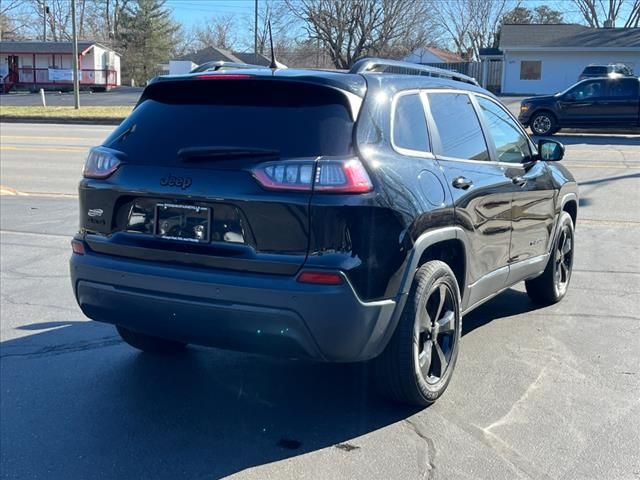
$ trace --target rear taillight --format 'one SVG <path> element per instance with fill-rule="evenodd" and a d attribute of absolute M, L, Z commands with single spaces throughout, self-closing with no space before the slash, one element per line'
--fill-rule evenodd
<path fill-rule="evenodd" d="M 325 285 L 340 285 L 344 282 L 342 276 L 338 273 L 332 272 L 310 271 L 304 271 L 298 275 L 297 280 L 300 283 L 316 284 Z"/>
<path fill-rule="evenodd" d="M 365 193 L 371 191 L 373 187 L 370 178 L 361 162 L 357 159 L 338 160 L 334 159 L 323 159 L 318 161 L 310 160 L 292 160 L 264 163 L 259 165 L 252 170 L 254 176 L 262 186 L 268 189 L 277 190 L 309 191 L 313 190 L 328 193 Z"/>
<path fill-rule="evenodd" d="M 71 244 L 72 250 L 74 254 L 82 255 L 86 254 L 85 253 L 84 243 L 81 241 L 76 239 L 72 239 Z"/>
<path fill-rule="evenodd" d="M 84 164 L 83 177 L 90 178 L 103 179 L 108 177 L 114 173 L 117 170 L 121 163 L 117 157 L 107 149 L 103 147 L 98 147 L 91 149 Z"/>

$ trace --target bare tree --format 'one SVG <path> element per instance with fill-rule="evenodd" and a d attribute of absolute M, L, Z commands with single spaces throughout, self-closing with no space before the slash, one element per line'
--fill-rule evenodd
<path fill-rule="evenodd" d="M 431 9 L 434 13 L 434 18 L 450 39 L 458 53 L 462 56 L 469 59 L 478 58 L 480 48 L 496 46 L 498 33 L 502 20 L 506 13 L 512 11 L 519 6 L 519 2 L 512 0 L 449 0 L 445 2 L 434 0 Z"/>
<path fill-rule="evenodd" d="M 267 0 L 259 3 L 258 18 L 257 52 L 263 55 L 268 54 L 269 45 L 268 28 L 268 24 L 271 23 L 272 33 L 274 44 L 274 48 L 293 47 L 294 40 L 291 37 L 292 27 L 299 19 L 291 16 L 291 12 L 286 4 L 278 0 Z M 246 17 L 250 24 L 249 31 L 253 34 L 255 26 L 253 18 Z M 250 50 L 253 50 L 253 35 L 251 37 L 247 43 Z"/>
<path fill-rule="evenodd" d="M 29 24 L 29 19 L 22 14 L 22 10 L 25 4 L 25 0 L 4 0 L 0 2 L 0 40 L 20 38 L 20 32 Z"/>
<path fill-rule="evenodd" d="M 404 55 L 427 43 L 429 22 L 428 5 L 425 1 L 402 0 L 285 0 L 294 16 L 302 20 L 310 39 L 319 41 L 326 50 L 334 66 L 343 69 L 349 68 L 354 62 L 363 57 L 372 55 L 383 56 L 395 56 Z"/>
<path fill-rule="evenodd" d="M 217 47 L 225 49 L 234 49 L 237 43 L 237 40 L 234 33 L 236 25 L 236 18 L 232 15 L 224 15 L 220 16 L 216 16 L 193 28 L 193 34 L 198 48 Z"/>
<path fill-rule="evenodd" d="M 591 27 L 599 28 L 604 27 L 606 21 L 611 22 L 614 27 L 618 19 L 624 21 L 623 26 L 627 28 L 638 27 L 640 24 L 640 0 L 572 0 L 579 10 L 587 25 Z M 629 6 L 629 11 L 624 7 Z M 624 14 L 628 11 L 628 14 Z"/>

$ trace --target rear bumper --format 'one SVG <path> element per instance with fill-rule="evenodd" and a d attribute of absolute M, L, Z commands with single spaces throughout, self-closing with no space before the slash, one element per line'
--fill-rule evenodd
<path fill-rule="evenodd" d="M 73 254 L 70 262 L 72 282 L 77 301 L 85 315 L 94 320 L 123 326 L 142 333 L 197 344 L 290 357 L 306 357 L 324 361 L 346 362 L 367 360 L 381 354 L 393 329 L 392 320 L 396 305 L 395 300 L 362 303 L 346 279 L 344 284 L 337 286 L 299 284 L 294 277 L 236 272 L 164 265 L 88 252 L 84 255 Z"/>

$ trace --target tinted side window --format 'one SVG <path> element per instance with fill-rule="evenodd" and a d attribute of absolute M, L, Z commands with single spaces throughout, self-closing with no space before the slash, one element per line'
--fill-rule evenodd
<path fill-rule="evenodd" d="M 637 98 L 640 83 L 637 79 L 633 78 L 631 79 L 623 79 L 611 81 L 609 84 L 609 96 L 621 98 Z"/>
<path fill-rule="evenodd" d="M 482 97 L 476 97 L 484 117 L 490 134 L 494 141 L 498 157 L 498 161 L 502 162 L 517 163 L 521 163 L 530 158 L 531 153 L 527 137 L 523 134 L 514 121 L 503 108 L 492 101 Z"/>
<path fill-rule="evenodd" d="M 469 96 L 461 93 L 428 93 L 430 109 L 438 130 L 442 146 L 442 155 L 450 157 L 485 161 L 489 160 L 487 148 L 480 124 Z"/>
<path fill-rule="evenodd" d="M 593 81 L 589 81 L 583 82 L 579 84 L 570 91 L 571 96 L 575 99 L 579 100 L 602 97 L 606 95 L 606 86 L 604 81 L 600 80 L 595 80 Z"/>
<path fill-rule="evenodd" d="M 396 146 L 402 148 L 417 151 L 429 151 L 429 141 L 425 114 L 420 96 L 416 94 L 401 95 L 397 100 L 394 113 L 393 130 L 393 139 Z"/>

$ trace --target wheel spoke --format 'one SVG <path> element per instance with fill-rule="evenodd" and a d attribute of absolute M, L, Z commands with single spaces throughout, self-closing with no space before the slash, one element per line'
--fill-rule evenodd
<path fill-rule="evenodd" d="M 447 292 L 446 286 L 443 284 L 441 284 L 438 289 L 439 293 L 439 304 L 436 312 L 434 318 L 436 322 L 440 317 L 445 300 Z"/>
<path fill-rule="evenodd" d="M 567 237 L 567 239 L 564 243 L 562 249 L 563 256 L 564 255 L 566 255 L 571 251 L 572 247 L 572 243 L 571 238 Z"/>
<path fill-rule="evenodd" d="M 444 315 L 438 322 L 439 326 L 439 332 L 445 334 L 453 332 L 455 329 L 455 316 L 454 312 L 449 310 Z"/>
<path fill-rule="evenodd" d="M 418 358 L 420 367 L 426 379 L 432 362 L 432 347 L 433 343 L 428 339 L 423 346 L 423 350 L 420 352 Z"/>
<path fill-rule="evenodd" d="M 439 343 L 436 341 L 434 344 L 439 359 L 440 365 L 440 375 L 441 377 L 444 373 L 448 365 L 448 362 L 444 353 Z"/>
<path fill-rule="evenodd" d="M 432 328 L 432 321 L 427 310 L 426 306 L 420 310 L 419 315 L 420 332 L 431 332 Z"/>
<path fill-rule="evenodd" d="M 561 275 L 562 282 L 565 283 L 568 279 L 568 269 L 564 262 L 562 262 L 560 266 L 562 274 Z"/>

